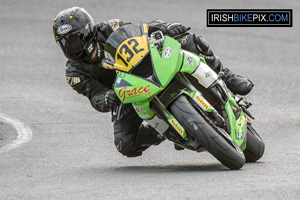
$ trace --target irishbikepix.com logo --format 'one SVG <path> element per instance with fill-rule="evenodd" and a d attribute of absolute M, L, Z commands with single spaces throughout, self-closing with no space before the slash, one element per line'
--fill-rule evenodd
<path fill-rule="evenodd" d="M 207 9 L 207 27 L 293 27 L 292 20 L 292 9 Z"/>

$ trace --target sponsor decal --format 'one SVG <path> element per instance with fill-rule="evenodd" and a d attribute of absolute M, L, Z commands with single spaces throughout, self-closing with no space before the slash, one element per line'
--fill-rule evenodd
<path fill-rule="evenodd" d="M 164 52 L 164 56 L 165 58 L 169 58 L 172 54 L 172 48 L 171 47 L 167 47 Z"/>
<path fill-rule="evenodd" d="M 93 44 L 91 43 L 88 48 L 89 49 L 87 49 L 90 54 L 93 49 Z"/>
<path fill-rule="evenodd" d="M 122 80 L 122 78 L 118 77 L 116 81 L 117 85 L 118 83 L 119 85 Z"/>
<path fill-rule="evenodd" d="M 141 107 L 137 107 L 136 110 L 138 112 L 145 112 L 145 110 Z"/>
<path fill-rule="evenodd" d="M 114 31 L 119 28 L 119 26 L 120 20 L 118 19 L 111 19 L 113 20 L 109 20 L 108 23 L 110 25 L 113 30 Z"/>
<path fill-rule="evenodd" d="M 99 43 L 97 41 L 97 49 L 98 49 L 97 53 L 97 57 L 100 58 L 101 54 L 101 49 Z"/>
<path fill-rule="evenodd" d="M 211 76 L 212 74 L 212 72 L 210 71 L 206 73 L 205 74 L 206 79 L 207 78 Z"/>
<path fill-rule="evenodd" d="M 61 26 L 57 29 L 57 34 L 62 35 L 67 33 L 72 30 L 72 26 L 68 24 L 65 24 Z"/>
<path fill-rule="evenodd" d="M 247 120 L 244 119 L 238 122 L 240 123 L 237 124 L 242 125 L 247 124 Z"/>
<path fill-rule="evenodd" d="M 69 85 L 72 86 L 78 83 L 80 83 L 80 78 L 78 77 L 72 77 L 66 76 L 66 79 Z"/>
<path fill-rule="evenodd" d="M 121 99 L 122 97 L 123 102 L 126 101 L 124 100 L 130 98 L 143 95 L 148 96 L 150 96 L 151 92 L 149 92 L 150 90 L 150 85 L 146 85 L 148 86 L 142 86 L 139 88 L 127 89 L 127 87 L 124 87 L 119 90 L 119 95 Z"/>
<path fill-rule="evenodd" d="M 195 96 L 195 98 L 204 108 L 206 110 L 210 108 L 200 97 L 201 96 Z"/>
<path fill-rule="evenodd" d="M 179 124 L 175 119 L 172 119 L 169 121 L 174 128 L 183 136 L 184 134 L 184 130 L 182 126 L 180 125 Z"/>
<path fill-rule="evenodd" d="M 187 57 L 187 61 L 189 65 L 189 68 L 193 62 L 193 58 L 190 56 Z"/>

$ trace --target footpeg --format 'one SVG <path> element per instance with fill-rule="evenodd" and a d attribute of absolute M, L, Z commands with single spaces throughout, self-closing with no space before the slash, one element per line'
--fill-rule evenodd
<path fill-rule="evenodd" d="M 252 107 L 252 103 L 248 102 L 246 98 L 242 97 L 241 97 L 237 100 L 237 104 L 241 107 L 245 114 L 249 116 L 250 118 L 255 119 L 253 115 L 247 110 L 251 105 Z"/>

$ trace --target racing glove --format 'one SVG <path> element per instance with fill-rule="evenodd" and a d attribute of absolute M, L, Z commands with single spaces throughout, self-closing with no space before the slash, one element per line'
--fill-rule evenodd
<path fill-rule="evenodd" d="M 116 94 L 114 90 L 113 91 L 112 89 L 108 91 L 105 95 L 105 103 L 112 111 L 120 102 L 120 101 Z"/>
<path fill-rule="evenodd" d="M 184 33 L 187 32 L 188 28 L 184 26 L 179 23 L 173 23 L 169 25 L 168 24 L 166 32 L 169 36 L 173 37 Z"/>

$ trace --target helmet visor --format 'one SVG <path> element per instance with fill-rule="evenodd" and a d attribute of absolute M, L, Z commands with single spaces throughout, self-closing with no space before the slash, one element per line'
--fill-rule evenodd
<path fill-rule="evenodd" d="M 92 47 L 95 47 L 96 41 L 96 33 L 95 28 L 94 26 L 92 30 L 91 27 L 88 23 L 86 26 L 78 30 L 62 36 L 57 38 L 57 43 L 61 48 L 66 56 L 72 60 L 76 60 L 80 57 L 82 61 L 86 56 L 90 56 L 85 54 L 85 52 L 91 52 L 91 50 L 87 51 L 86 50 L 87 48 L 91 48 L 91 44 L 93 43 Z"/>
<path fill-rule="evenodd" d="M 80 53 L 84 50 L 84 44 L 81 39 L 77 36 L 76 35 L 72 35 L 68 37 L 65 48 L 66 50 L 66 52 L 65 53 L 69 56 L 73 56 L 74 54 L 74 56 Z"/>

